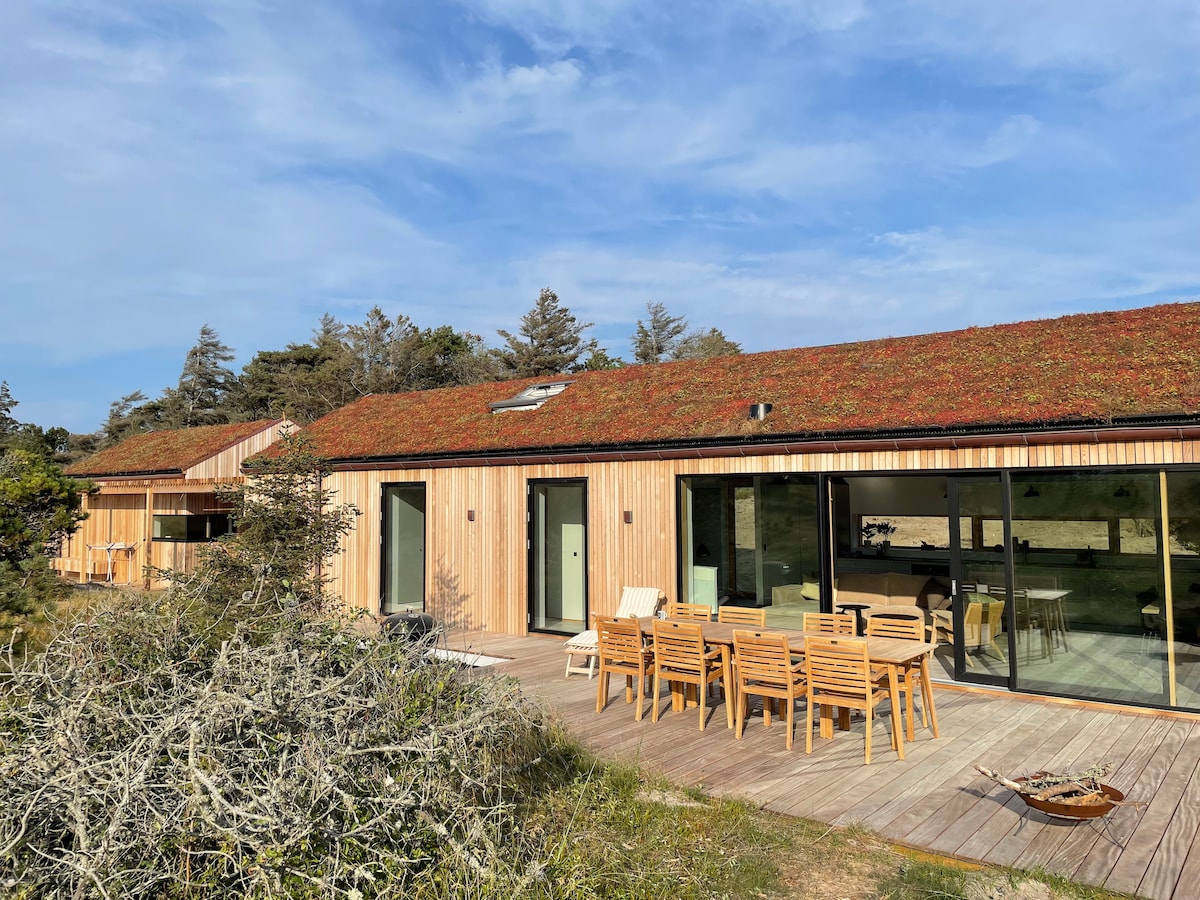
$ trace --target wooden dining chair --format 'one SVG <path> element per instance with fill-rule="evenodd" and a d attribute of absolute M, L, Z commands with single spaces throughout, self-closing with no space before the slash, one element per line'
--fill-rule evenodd
<path fill-rule="evenodd" d="M 873 674 L 869 659 L 867 642 L 858 638 L 842 636 L 816 637 L 805 638 L 805 658 L 807 685 L 807 718 L 806 753 L 812 753 L 813 709 L 817 706 L 825 708 L 857 709 L 863 711 L 866 720 L 865 739 L 865 763 L 870 764 L 872 743 L 872 730 L 875 708 L 879 701 L 889 698 L 890 690 L 885 676 L 881 683 Z M 899 735 L 896 721 L 897 709 L 891 709 L 892 747 L 896 748 Z M 829 717 L 823 715 L 823 722 Z"/>
<path fill-rule="evenodd" d="M 722 606 L 717 609 L 717 621 L 721 623 L 747 625 L 751 625 L 760 628 L 766 626 L 766 608 L 760 608 Z"/>
<path fill-rule="evenodd" d="M 705 730 L 707 685 L 719 681 L 727 698 L 732 697 L 732 682 L 727 655 L 718 648 L 706 649 L 701 623 L 655 619 L 653 625 L 654 678 L 652 692 L 652 722 L 658 722 L 661 686 L 663 681 L 680 685 L 695 685 L 699 703 L 699 730 Z M 734 724 L 732 704 L 726 700 L 727 726 L 732 729 Z"/>
<path fill-rule="evenodd" d="M 803 630 L 808 631 L 832 634 L 854 635 L 856 630 L 856 617 L 851 614 L 836 614 L 805 612 L 803 616 Z"/>
<path fill-rule="evenodd" d="M 722 606 L 717 608 L 717 622 L 725 624 L 748 625 L 761 628 L 766 626 L 766 608 L 761 608 Z M 736 658 L 732 665 L 734 680 L 736 684 Z"/>
<path fill-rule="evenodd" d="M 643 714 L 643 699 L 652 665 L 653 651 L 645 646 L 639 624 L 635 618 L 621 619 L 605 617 L 597 617 L 599 676 L 597 686 L 596 712 L 601 713 L 608 704 L 611 674 L 624 675 L 626 683 L 626 703 L 636 702 L 635 719 L 641 721 Z M 638 690 L 634 693 L 634 678 Z"/>
<path fill-rule="evenodd" d="M 931 716 L 933 736 L 938 737 L 938 728 L 932 700 L 932 689 L 927 668 L 931 663 L 932 651 L 900 667 L 899 688 L 905 699 L 906 731 L 909 741 L 914 740 L 914 689 L 920 689 L 922 698 L 921 709 L 923 727 L 930 727 Z M 872 616 L 867 619 L 867 637 L 887 637 L 921 642 L 925 641 L 925 625 L 922 619 L 890 619 L 884 616 Z M 876 670 L 875 675 L 885 674 Z"/>
<path fill-rule="evenodd" d="M 786 731 L 786 748 L 792 750 L 796 701 L 806 694 L 806 681 L 804 661 L 793 662 L 791 649 L 786 635 L 772 632 L 735 630 L 733 634 L 736 690 L 735 738 L 742 739 L 750 694 L 762 696 L 764 726 L 770 726 L 772 701 L 782 702 Z"/>
<path fill-rule="evenodd" d="M 683 619 L 705 621 L 712 621 L 712 607 L 706 604 L 693 604 L 672 602 L 667 604 L 666 610 L 668 619 Z"/>

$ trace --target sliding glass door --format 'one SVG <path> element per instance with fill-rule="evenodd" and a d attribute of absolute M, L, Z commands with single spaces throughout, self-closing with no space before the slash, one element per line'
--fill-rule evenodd
<path fill-rule="evenodd" d="M 1012 611 L 1006 585 L 1005 493 L 999 476 L 948 478 L 947 499 L 949 505 L 951 597 L 950 610 L 930 610 L 931 621 L 940 640 L 949 640 L 953 648 L 954 674 L 957 680 L 987 684 L 1008 685 L 1010 672 L 1009 623 Z"/>
<path fill-rule="evenodd" d="M 821 529 L 817 479 L 811 475 L 779 474 L 734 477 L 702 476 L 679 479 L 680 537 L 680 598 L 685 602 L 717 606 L 766 607 L 768 624 L 799 627 L 803 612 L 819 610 L 821 558 Z"/>
<path fill-rule="evenodd" d="M 1173 664 L 1195 657 L 1198 618 L 1188 602 L 1188 587 L 1197 569 L 1180 542 L 1174 559 L 1164 557 L 1163 502 L 1160 471 L 1014 472 L 1011 486 L 1015 648 L 1015 687 L 1026 690 L 1154 705 L 1195 705 L 1194 666 L 1187 666 L 1179 686 Z M 1180 476 L 1178 496 L 1180 512 L 1187 513 L 1185 475 Z M 1164 568 L 1174 561 L 1181 577 L 1171 583 L 1164 578 Z"/>

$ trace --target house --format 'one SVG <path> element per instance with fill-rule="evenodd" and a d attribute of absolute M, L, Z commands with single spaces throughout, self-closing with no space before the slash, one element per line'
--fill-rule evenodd
<path fill-rule="evenodd" d="M 1200 303 L 1181 303 L 899 338 L 670 363 L 361 399 L 306 428 L 314 450 L 333 461 L 327 486 L 365 513 L 331 568 L 334 587 L 348 603 L 380 614 L 418 607 L 454 624 L 509 633 L 574 634 L 594 615 L 614 611 L 622 585 L 656 585 L 680 601 L 766 606 L 769 623 L 848 601 L 901 604 L 927 618 L 948 642 L 938 654 L 946 678 L 1031 692 L 1200 710 Z"/>
<path fill-rule="evenodd" d="M 100 581 L 115 584 L 152 584 L 144 575 L 145 566 L 186 571 L 195 563 L 197 547 L 231 529 L 229 510 L 216 499 L 215 486 L 243 481 L 242 462 L 272 444 L 290 424 L 282 419 L 144 433 L 131 438 L 65 468 L 66 474 L 91 479 L 100 490 L 83 500 L 89 515 L 77 531 L 65 540 L 53 565 L 63 575 L 83 582 Z"/>

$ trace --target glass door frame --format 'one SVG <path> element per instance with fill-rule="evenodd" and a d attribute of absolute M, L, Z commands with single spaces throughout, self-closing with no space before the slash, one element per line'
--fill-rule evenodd
<path fill-rule="evenodd" d="M 951 610 L 954 634 L 965 635 L 965 607 L 962 600 L 963 566 L 961 526 L 960 485 L 994 485 L 1000 493 L 1003 528 L 1004 559 L 1003 563 L 1007 596 L 1004 613 L 1005 641 L 1007 655 L 1008 673 L 1004 676 L 974 671 L 967 666 L 965 644 L 961 639 L 953 643 L 954 675 L 956 681 L 1009 688 L 1015 681 L 1015 670 L 1012 589 L 1014 573 L 1011 540 L 1011 495 L 1009 474 L 1007 469 L 995 474 L 969 474 L 947 473 L 947 507 L 950 541 Z"/>
<path fill-rule="evenodd" d="M 579 631 L 586 630 L 590 621 L 589 558 L 590 533 L 589 528 L 588 479 L 584 477 L 567 478 L 546 478 L 528 479 L 526 483 L 527 495 L 527 564 L 527 613 L 526 626 L 529 633 L 563 634 L 572 635 L 576 630 L 553 629 L 534 625 L 539 579 L 544 577 L 544 573 L 538 573 L 537 560 L 538 548 L 536 530 L 538 523 L 536 507 L 537 488 L 544 486 L 579 486 L 582 495 L 581 510 L 583 530 L 583 627 Z"/>
<path fill-rule="evenodd" d="M 412 482 L 385 482 L 380 485 L 380 574 L 379 595 L 380 615 L 387 615 L 386 609 L 396 612 L 424 611 L 428 602 L 427 589 L 427 566 L 426 551 L 428 543 L 428 488 L 424 481 Z M 389 495 L 393 489 L 420 491 L 422 499 L 421 518 L 421 573 L 420 578 L 421 594 L 419 607 L 411 602 L 397 606 L 395 597 L 389 601 L 389 567 L 391 544 L 395 524 L 390 516 Z"/>

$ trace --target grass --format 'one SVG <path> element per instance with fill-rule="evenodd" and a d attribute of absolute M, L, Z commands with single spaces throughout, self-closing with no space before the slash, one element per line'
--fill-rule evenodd
<path fill-rule="evenodd" d="M 586 898 L 776 898 L 780 900 L 924 900 L 1000 896 L 1015 900 L 1025 896 L 1071 900 L 1095 900 L 1124 896 L 1072 883 L 1047 873 L 985 868 L 895 848 L 869 832 L 855 827 L 841 828 L 766 812 L 741 802 L 706 798 L 661 782 L 649 782 L 636 768 L 598 763 L 568 789 L 540 799 L 527 820 L 540 834 L 557 836 L 548 842 L 553 851 L 550 866 L 563 893 L 552 891 L 547 895 Z M 1021 893 L 1032 885 L 1043 885 L 1036 894 Z"/>

